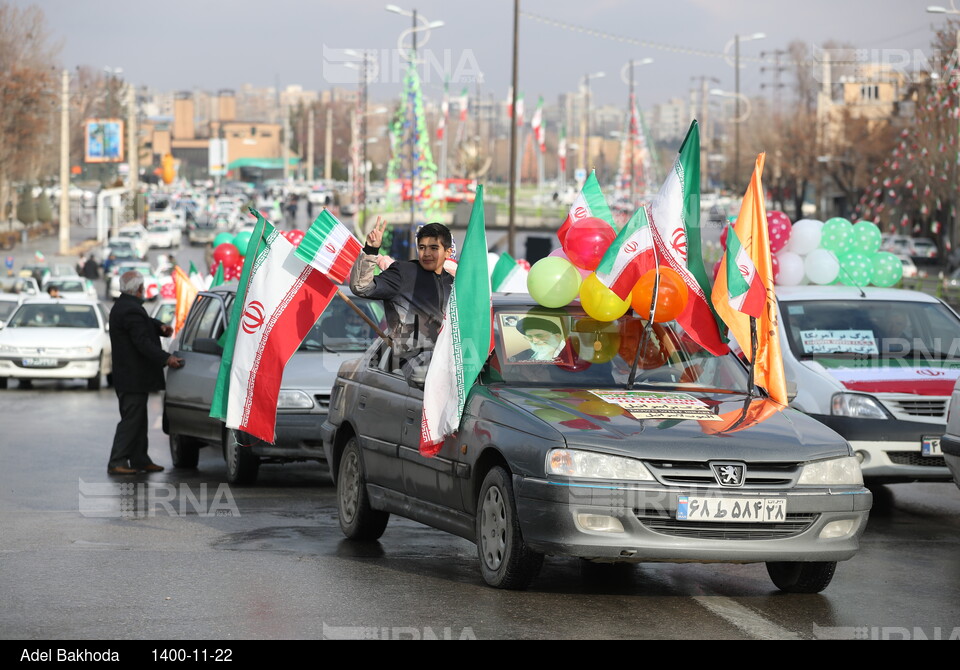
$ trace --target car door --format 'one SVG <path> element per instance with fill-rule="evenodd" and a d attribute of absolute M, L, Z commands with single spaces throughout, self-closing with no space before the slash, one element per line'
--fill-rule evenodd
<path fill-rule="evenodd" d="M 204 293 L 199 294 L 192 307 L 180 335 L 175 341 L 175 355 L 184 359 L 184 366 L 178 369 L 168 368 L 167 373 L 164 406 L 168 421 L 169 432 L 219 442 L 221 438 L 221 422 L 209 416 L 210 409 L 220 365 L 222 349 L 216 342 L 225 331 L 228 295 L 220 293 Z"/>
<path fill-rule="evenodd" d="M 399 491 L 403 490 L 400 463 L 398 459 L 399 439 L 408 390 L 407 382 L 393 366 L 393 355 L 390 347 L 386 342 L 382 342 L 365 360 L 366 364 L 361 372 L 360 381 L 354 391 L 352 415 L 356 427 L 360 434 L 365 469 L 368 482 Z"/>
<path fill-rule="evenodd" d="M 461 493 L 455 476 L 457 451 L 454 441 L 448 440 L 439 453 L 431 457 L 422 456 L 419 450 L 423 404 L 422 380 L 418 382 L 404 380 L 407 385 L 407 392 L 404 402 L 399 453 L 401 463 L 404 489 L 407 495 L 421 500 L 441 505 L 446 508 L 459 509 L 461 505 Z"/>

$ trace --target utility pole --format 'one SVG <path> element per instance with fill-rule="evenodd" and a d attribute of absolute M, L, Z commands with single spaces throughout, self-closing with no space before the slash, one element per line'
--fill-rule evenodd
<path fill-rule="evenodd" d="M 307 165 L 306 178 L 308 182 L 313 182 L 314 178 L 314 173 L 315 149 L 314 145 L 315 139 L 315 112 L 313 103 L 311 103 L 308 110 L 308 124 L 307 133 L 308 137 L 307 144 Z"/>
<path fill-rule="evenodd" d="M 509 211 L 508 234 L 508 253 L 516 258 L 515 247 L 516 230 L 515 225 L 516 199 L 517 153 L 517 126 L 516 119 L 511 119 L 509 177 Z M 516 105 L 519 87 L 518 78 L 518 61 L 519 55 L 518 38 L 519 0 L 514 0 L 512 63 L 512 94 L 511 106 L 515 118 L 517 112 Z"/>
<path fill-rule="evenodd" d="M 328 104 L 326 115 L 325 142 L 325 161 L 324 174 L 325 178 L 328 182 L 332 180 L 332 145 L 333 141 L 332 132 L 332 99 Z"/>
<path fill-rule="evenodd" d="M 69 145 L 69 87 L 70 73 L 65 68 L 62 73 L 61 105 L 60 152 L 60 172 L 59 176 L 60 184 L 59 217 L 59 253 L 64 256 L 68 253 L 70 246 L 70 197 L 69 192 L 70 184 Z"/>

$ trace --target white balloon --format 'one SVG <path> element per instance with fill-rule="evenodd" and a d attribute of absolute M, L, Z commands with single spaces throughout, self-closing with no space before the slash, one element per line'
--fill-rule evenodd
<path fill-rule="evenodd" d="M 839 273 L 840 265 L 836 255 L 831 251 L 820 248 L 812 251 L 805 257 L 804 261 L 805 273 L 810 282 L 821 285 L 826 285 L 832 283 L 837 277 Z"/>
<path fill-rule="evenodd" d="M 787 250 L 798 254 L 804 256 L 820 246 L 821 238 L 822 221 L 811 219 L 802 219 L 794 223 L 790 238 L 786 247 Z"/>
<path fill-rule="evenodd" d="M 792 286 L 799 285 L 804 278 L 805 274 L 804 260 L 800 255 L 791 251 L 782 250 L 776 254 L 779 265 L 779 271 L 776 284 L 784 286 Z"/>

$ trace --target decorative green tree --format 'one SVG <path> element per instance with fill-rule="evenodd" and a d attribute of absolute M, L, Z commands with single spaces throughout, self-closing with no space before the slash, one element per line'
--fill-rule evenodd
<path fill-rule="evenodd" d="M 50 223 L 53 219 L 53 213 L 50 200 L 46 193 L 42 193 L 36 197 L 35 208 L 37 221 L 44 224 Z"/>
<path fill-rule="evenodd" d="M 17 218 L 24 226 L 29 226 L 37 221 L 37 214 L 34 199 L 31 194 L 32 188 L 28 185 L 20 191 L 17 208 Z"/>

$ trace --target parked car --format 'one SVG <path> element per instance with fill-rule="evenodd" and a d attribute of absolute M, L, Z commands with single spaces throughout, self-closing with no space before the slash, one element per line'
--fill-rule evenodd
<path fill-rule="evenodd" d="M 919 269 L 910 256 L 900 254 L 896 254 L 903 266 L 902 275 L 905 278 L 915 278 L 919 276 Z"/>
<path fill-rule="evenodd" d="M 163 430 L 169 437 L 171 456 L 175 467 L 197 467 L 200 447 L 212 446 L 222 452 L 226 462 L 228 481 L 233 484 L 252 484 L 256 481 L 261 463 L 287 463 L 301 461 L 326 462 L 320 438 L 320 426 L 326 417 L 333 380 L 341 363 L 361 355 L 370 343 L 374 333 L 363 321 L 353 331 L 352 311 L 344 301 L 334 298 L 284 369 L 278 402 L 275 444 L 264 443 L 225 427 L 223 423 L 209 416 L 222 353 L 218 340 L 226 330 L 237 284 L 226 284 L 199 293 L 173 346 L 176 354 L 185 360 L 184 368 L 168 370 L 163 405 Z M 381 304 L 354 297 L 353 302 L 378 324 L 382 318 Z M 343 288 L 344 293 L 350 297 L 349 289 Z"/>
<path fill-rule="evenodd" d="M 746 369 L 734 354 L 716 357 L 694 345 L 675 324 L 655 326 L 641 356 L 636 355 L 644 324 L 632 314 L 608 324 L 590 319 L 576 303 L 555 311 L 539 307 L 526 295 L 494 295 L 494 349 L 468 395 L 459 429 L 432 458 L 418 451 L 423 397 L 421 368 L 409 364 L 385 342 L 377 342 L 361 357 L 343 364 L 337 376 L 322 439 L 336 482 L 340 527 L 349 540 L 374 540 L 384 532 L 390 514 L 406 517 L 476 542 L 482 579 L 495 588 L 524 588 L 536 577 L 545 555 L 580 558 L 586 565 L 625 562 L 764 562 L 775 586 L 786 591 L 817 592 L 829 585 L 837 563 L 855 556 L 872 501 L 848 442 L 831 430 L 792 408 L 780 410 L 760 392 L 751 396 Z M 563 334 L 563 347 L 544 361 L 532 358 L 521 326 L 530 318 L 548 322 Z M 629 385 L 635 360 L 639 362 L 633 388 Z"/>
<path fill-rule="evenodd" d="M 9 379 L 17 379 L 26 384 L 35 379 L 85 379 L 89 390 L 99 390 L 103 376 L 109 377 L 112 370 L 111 348 L 107 325 L 107 316 L 100 304 L 92 300 L 74 299 L 52 300 L 43 297 L 26 299 L 14 312 L 0 333 L 0 388 L 6 388 Z"/>
<path fill-rule="evenodd" d="M 912 238 L 910 254 L 917 257 L 931 259 L 936 259 L 939 255 L 939 251 L 937 246 L 934 241 L 928 238 Z"/>
<path fill-rule="evenodd" d="M 960 375 L 960 352 L 952 345 L 960 331 L 960 317 L 944 302 L 921 292 L 871 287 L 819 286 L 778 287 L 783 362 L 787 379 L 796 383 L 799 392 L 790 405 L 814 417 L 849 440 L 859 460 L 867 483 L 926 481 L 949 481 L 950 475 L 938 446 L 938 437 L 944 433 L 947 403 L 954 384 Z"/>
<path fill-rule="evenodd" d="M 958 380 L 953 389 L 948 406 L 947 421 L 945 432 L 940 441 L 940 445 L 945 462 L 952 474 L 954 482 L 960 489 L 960 380 Z"/>

